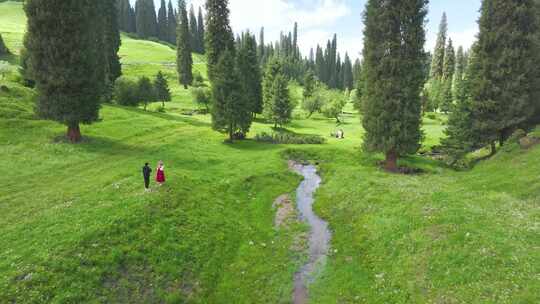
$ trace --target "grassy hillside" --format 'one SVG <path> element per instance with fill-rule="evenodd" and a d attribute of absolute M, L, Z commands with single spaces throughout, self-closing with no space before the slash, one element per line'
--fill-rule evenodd
<path fill-rule="evenodd" d="M 316 197 L 316 210 L 329 222 L 333 232 L 332 254 L 324 271 L 310 289 L 314 303 L 540 303 L 540 232 L 540 148 L 503 153 L 468 172 L 455 172 L 436 162 L 415 156 L 403 161 L 427 171 L 415 176 L 392 175 L 379 170 L 376 163 L 381 157 L 360 152 L 362 130 L 356 113 L 344 116 L 345 141 L 328 138 L 326 145 L 306 147 L 262 144 L 249 140 L 232 145 L 223 143 L 225 136 L 211 131 L 209 116 L 181 116 L 181 109 L 195 107 L 188 92 L 176 84 L 174 68 L 175 51 L 167 46 L 123 36 L 121 56 L 126 77 L 150 76 L 163 69 L 172 84 L 173 101 L 167 105 L 167 114 L 104 104 L 101 122 L 81 128 L 87 140 L 75 146 L 62 141 L 63 125 L 33 117 L 33 91 L 17 84 L 15 71 L 4 82 L 10 92 L 0 92 L 0 178 L 0 302 L 27 303 L 290 303 L 294 273 L 305 258 L 303 251 L 305 226 L 297 223 L 282 229 L 274 229 L 272 201 L 281 194 L 293 192 L 301 179 L 287 170 L 286 155 L 319 160 L 323 183 Z M 0 32 L 14 51 L 21 45 L 24 28 L 24 17 L 20 3 L 0 3 Z M 327 135 L 336 129 L 334 121 L 317 115 L 308 120 L 298 110 L 290 129 L 298 133 Z M 146 160 L 154 166 L 159 159 L 165 162 L 168 183 L 149 194 L 143 193 L 140 169 Z M 441 120 L 425 119 L 426 146 L 437 144 L 442 134 Z M 271 130 L 269 125 L 257 121 L 250 135 Z M 195 55 L 195 68 L 205 75 L 204 57 Z M 301 87 L 291 86 L 294 96 L 301 92 Z"/>

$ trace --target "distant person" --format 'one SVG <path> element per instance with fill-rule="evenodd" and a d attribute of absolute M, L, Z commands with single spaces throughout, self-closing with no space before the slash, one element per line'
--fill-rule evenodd
<path fill-rule="evenodd" d="M 145 192 L 148 192 L 149 190 L 150 180 L 150 176 L 152 171 L 150 167 L 149 168 L 149 163 L 145 163 L 145 165 L 142 169 L 143 176 L 144 180 L 145 188 Z"/>
<path fill-rule="evenodd" d="M 156 179 L 157 183 L 161 186 L 165 181 L 165 179 L 164 166 L 163 161 L 159 161 L 158 164 L 157 168 Z"/>

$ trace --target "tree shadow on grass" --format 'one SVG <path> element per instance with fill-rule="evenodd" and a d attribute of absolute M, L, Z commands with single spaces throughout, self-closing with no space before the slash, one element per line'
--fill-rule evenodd
<path fill-rule="evenodd" d="M 197 127 L 211 127 L 211 123 L 204 122 L 191 117 L 177 115 L 173 115 L 165 113 L 146 111 L 137 108 L 124 106 L 114 105 L 109 105 L 115 108 L 124 110 L 142 115 L 152 116 L 153 117 L 163 119 L 174 122 L 180 122 L 188 124 Z"/>
<path fill-rule="evenodd" d="M 253 139 L 246 139 L 242 140 L 237 140 L 233 143 L 227 142 L 225 139 L 222 144 L 234 150 L 251 151 L 272 151 L 281 149 L 280 145 L 272 144 L 270 143 L 258 142 Z"/>
<path fill-rule="evenodd" d="M 53 140 L 54 143 L 61 144 L 68 144 L 92 154 L 112 155 L 135 156 L 143 156 L 151 153 L 153 151 L 136 144 L 131 145 L 115 139 L 105 137 L 89 135 L 83 135 L 83 138 L 81 142 L 77 144 L 71 144 L 65 135 L 58 135 Z"/>

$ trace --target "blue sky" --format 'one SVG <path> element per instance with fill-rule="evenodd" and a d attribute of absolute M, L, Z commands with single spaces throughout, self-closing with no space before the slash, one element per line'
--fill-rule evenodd
<path fill-rule="evenodd" d="M 338 36 L 338 48 L 341 53 L 348 52 L 352 58 L 358 58 L 363 46 L 363 34 L 362 14 L 367 0 L 229 0 L 231 12 L 231 21 L 234 31 L 238 32 L 247 29 L 257 33 L 262 25 L 266 28 L 266 40 L 276 40 L 279 36 L 280 31 L 291 31 L 294 21 L 299 22 L 299 42 L 302 52 L 307 55 L 310 48 L 319 44 L 324 45 L 329 38 L 336 32 Z M 477 23 L 481 0 L 431 0 L 429 6 L 428 22 L 426 26 L 427 34 L 426 49 L 432 49 L 434 45 L 438 28 L 443 11 L 447 12 L 449 24 L 449 35 L 454 41 L 455 46 L 463 45 L 466 49 L 472 44 L 478 30 Z M 204 4 L 205 0 L 187 0 L 187 3 L 197 6 Z M 154 0 L 159 5 L 161 0 Z"/>

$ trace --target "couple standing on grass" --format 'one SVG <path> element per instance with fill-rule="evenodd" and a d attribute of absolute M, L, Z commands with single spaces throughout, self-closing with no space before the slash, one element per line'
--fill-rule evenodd
<path fill-rule="evenodd" d="M 142 169 L 142 171 L 144 179 L 145 186 L 145 190 L 147 193 L 150 189 L 149 190 L 150 182 L 150 175 L 152 171 L 153 170 L 149 167 L 149 163 L 145 163 L 145 165 Z M 164 167 L 163 161 L 159 161 L 157 167 L 156 172 L 157 170 L 156 177 L 156 181 L 159 185 L 160 186 L 165 182 L 165 178 Z"/>

